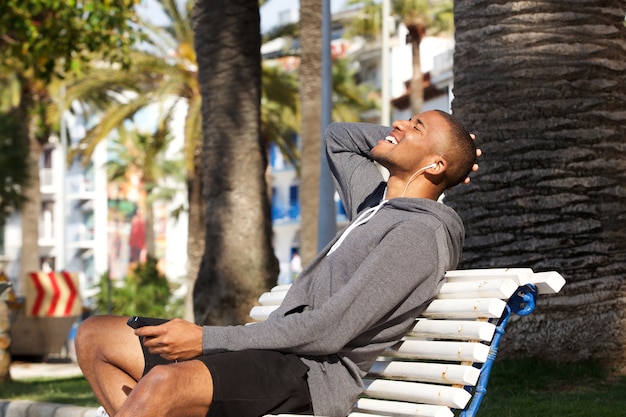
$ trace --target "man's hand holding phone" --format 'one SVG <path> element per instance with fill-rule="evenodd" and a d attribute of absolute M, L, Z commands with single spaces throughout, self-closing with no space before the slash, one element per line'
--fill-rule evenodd
<path fill-rule="evenodd" d="M 135 329 L 134 334 L 142 339 L 142 344 L 153 354 L 157 354 L 166 359 L 178 361 L 190 359 L 202 355 L 202 327 L 181 319 L 176 319 L 168 320 L 136 316 L 130 318 L 127 323 L 131 327 Z"/>

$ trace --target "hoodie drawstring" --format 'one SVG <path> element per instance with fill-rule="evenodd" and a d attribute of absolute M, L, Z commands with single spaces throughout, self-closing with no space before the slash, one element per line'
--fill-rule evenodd
<path fill-rule="evenodd" d="M 370 208 L 362 212 L 356 220 L 346 228 L 340 237 L 330 249 L 325 256 L 328 256 L 336 250 L 342 243 L 351 231 L 358 226 L 365 223 L 370 220 L 383 205 L 389 201 L 384 199 L 378 205 Z"/>

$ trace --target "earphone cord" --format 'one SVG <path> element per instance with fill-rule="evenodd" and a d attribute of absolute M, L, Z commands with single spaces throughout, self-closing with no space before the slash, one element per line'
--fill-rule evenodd
<path fill-rule="evenodd" d="M 428 166 L 419 169 L 411 176 L 407 182 L 402 194 L 401 195 L 400 197 L 404 197 L 405 194 L 411 182 L 415 179 L 418 174 L 432 167 L 433 166 Z"/>

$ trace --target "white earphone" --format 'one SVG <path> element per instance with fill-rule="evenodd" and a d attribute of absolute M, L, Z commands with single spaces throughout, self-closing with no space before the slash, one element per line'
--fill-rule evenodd
<path fill-rule="evenodd" d="M 402 197 L 404 196 L 407 190 L 409 185 L 415 178 L 418 174 L 428 169 L 435 168 L 437 167 L 437 163 L 433 163 L 429 165 L 421 168 L 416 171 L 408 180 L 401 196 Z"/>

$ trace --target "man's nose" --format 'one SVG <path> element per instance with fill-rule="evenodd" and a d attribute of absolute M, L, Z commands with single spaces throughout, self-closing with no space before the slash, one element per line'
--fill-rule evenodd
<path fill-rule="evenodd" d="M 392 127 L 396 129 L 404 131 L 406 129 L 409 122 L 405 120 L 397 120 L 393 122 Z"/>

